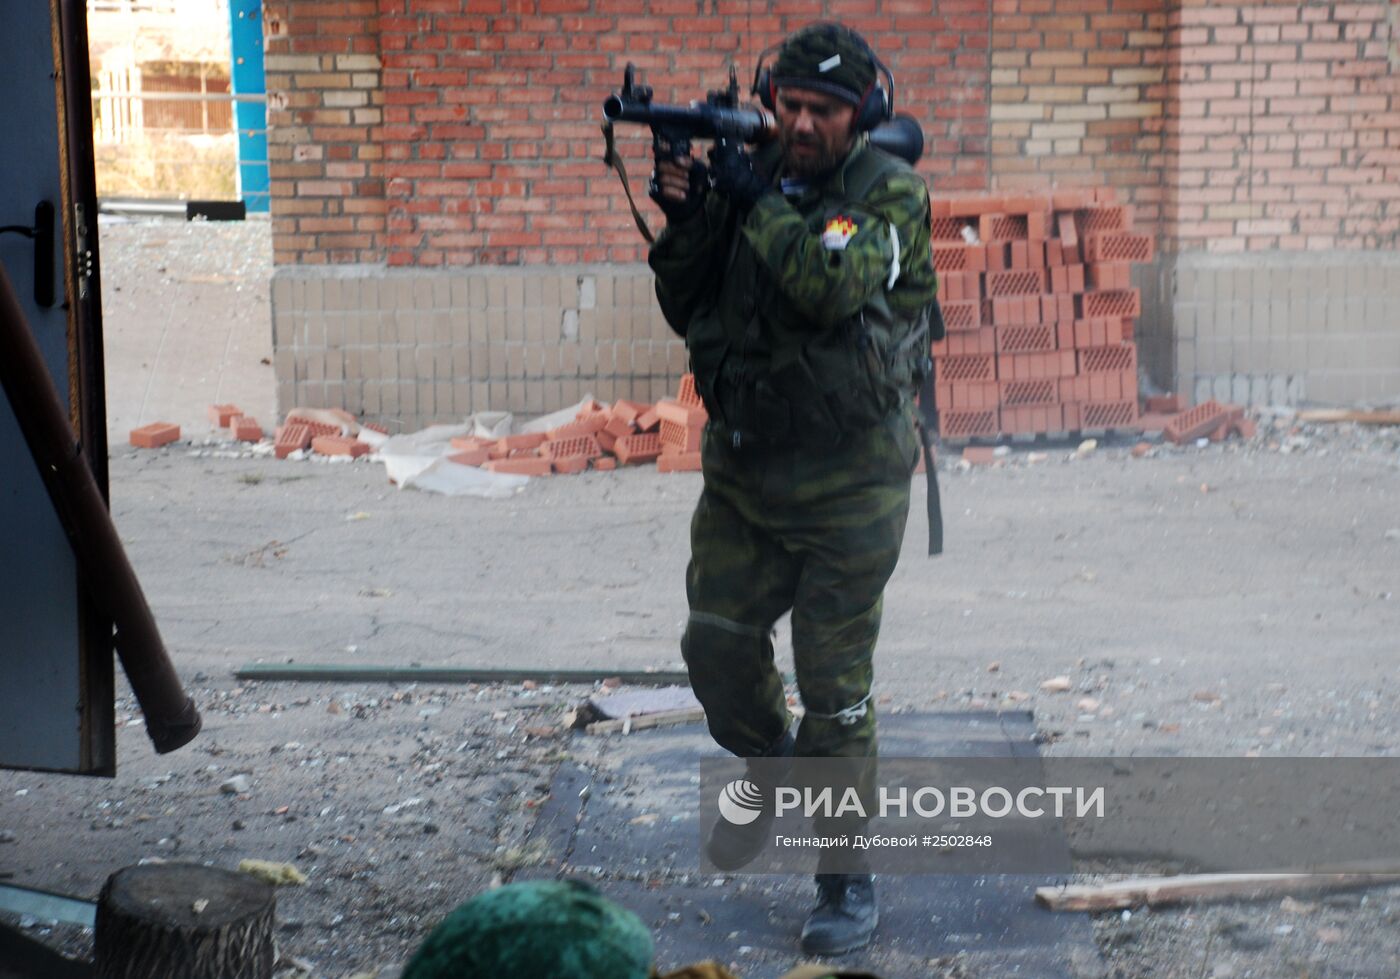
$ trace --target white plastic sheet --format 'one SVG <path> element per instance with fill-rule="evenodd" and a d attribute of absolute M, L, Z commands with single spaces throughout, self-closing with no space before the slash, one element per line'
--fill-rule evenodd
<path fill-rule="evenodd" d="M 528 482 L 529 476 L 496 473 L 476 467 L 449 462 L 446 457 L 454 451 L 450 443 L 451 438 L 468 436 L 474 433 L 474 423 L 459 425 L 436 425 L 411 434 L 391 436 L 378 447 L 377 458 L 385 464 L 388 477 L 402 489 L 411 487 L 447 495 L 469 495 L 490 498 L 502 498 L 512 495 Z"/>
<path fill-rule="evenodd" d="M 376 458 L 385 464 L 389 479 L 402 488 L 414 488 L 450 495 L 468 495 L 491 498 L 506 497 L 516 492 L 528 482 L 528 476 L 500 473 L 448 461 L 446 457 L 454 452 L 451 439 L 472 436 L 497 439 L 518 432 L 545 431 L 571 422 L 582 405 L 593 401 L 589 394 L 579 404 L 533 420 L 517 428 L 512 413 L 492 411 L 474 413 L 458 425 L 434 425 L 414 433 L 383 437 L 367 429 L 361 430 L 359 438 L 376 446 Z"/>

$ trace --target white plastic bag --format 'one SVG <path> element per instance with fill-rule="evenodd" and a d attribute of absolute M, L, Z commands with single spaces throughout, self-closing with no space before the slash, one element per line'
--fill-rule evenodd
<path fill-rule="evenodd" d="M 476 467 L 450 462 L 446 457 L 455 451 L 450 444 L 452 438 L 463 437 L 473 434 L 474 424 L 431 426 L 414 433 L 389 437 L 379 446 L 377 458 L 385 464 L 388 477 L 402 489 L 411 487 L 449 495 L 470 495 L 491 498 L 510 496 L 528 482 L 528 476 L 496 473 Z"/>

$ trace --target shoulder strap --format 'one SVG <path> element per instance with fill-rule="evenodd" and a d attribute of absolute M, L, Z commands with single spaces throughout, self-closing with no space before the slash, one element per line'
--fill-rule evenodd
<path fill-rule="evenodd" d="M 655 243 L 655 237 L 635 204 L 623 161 L 616 151 L 613 127 L 611 121 L 602 123 L 602 131 L 605 138 L 605 147 L 603 163 L 617 172 L 625 193 L 636 226 L 649 245 Z"/>
<path fill-rule="evenodd" d="M 900 169 L 903 165 L 900 161 L 880 150 L 867 142 L 845 176 L 846 184 L 846 196 L 853 201 L 862 199 L 885 178 Z"/>

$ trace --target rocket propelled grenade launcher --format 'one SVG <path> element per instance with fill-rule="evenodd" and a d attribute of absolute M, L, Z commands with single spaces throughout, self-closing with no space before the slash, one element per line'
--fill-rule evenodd
<path fill-rule="evenodd" d="M 619 122 L 647 125 L 652 129 L 654 149 L 668 149 L 676 157 L 690 157 L 692 140 L 698 138 L 752 144 L 766 143 L 779 135 L 775 114 L 760 106 L 740 106 L 737 74 L 731 65 L 728 88 L 709 92 L 705 101 L 683 106 L 653 102 L 653 87 L 636 83 L 634 64 L 626 64 L 622 89 L 609 96 L 603 104 L 604 163 L 619 174 L 636 225 L 648 243 L 655 239 L 634 203 L 623 162 L 616 152 L 613 125 Z M 899 114 L 868 132 L 871 144 L 914 165 L 921 158 L 925 140 L 919 123 L 909 115 Z"/>
<path fill-rule="evenodd" d="M 674 137 L 672 143 L 698 138 L 737 140 L 746 143 L 763 143 L 777 136 L 777 125 L 773 114 L 758 106 L 739 106 L 739 90 L 736 73 L 731 67 L 728 89 L 709 92 L 704 103 L 692 102 L 688 107 L 653 102 L 653 88 L 635 83 L 633 64 L 625 68 L 623 88 L 604 101 L 603 114 L 607 123 L 624 122 L 647 125 L 663 135 Z"/>

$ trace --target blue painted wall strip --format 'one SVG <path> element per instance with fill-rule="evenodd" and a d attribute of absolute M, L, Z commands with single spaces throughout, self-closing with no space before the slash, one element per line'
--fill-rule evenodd
<path fill-rule="evenodd" d="M 238 128 L 238 192 L 250 212 L 267 212 L 269 208 L 269 181 L 266 124 L 266 107 L 263 101 L 240 101 L 235 101 L 235 117 Z M 265 95 L 261 0 L 229 0 L 231 26 L 232 90 L 235 95 Z"/>

